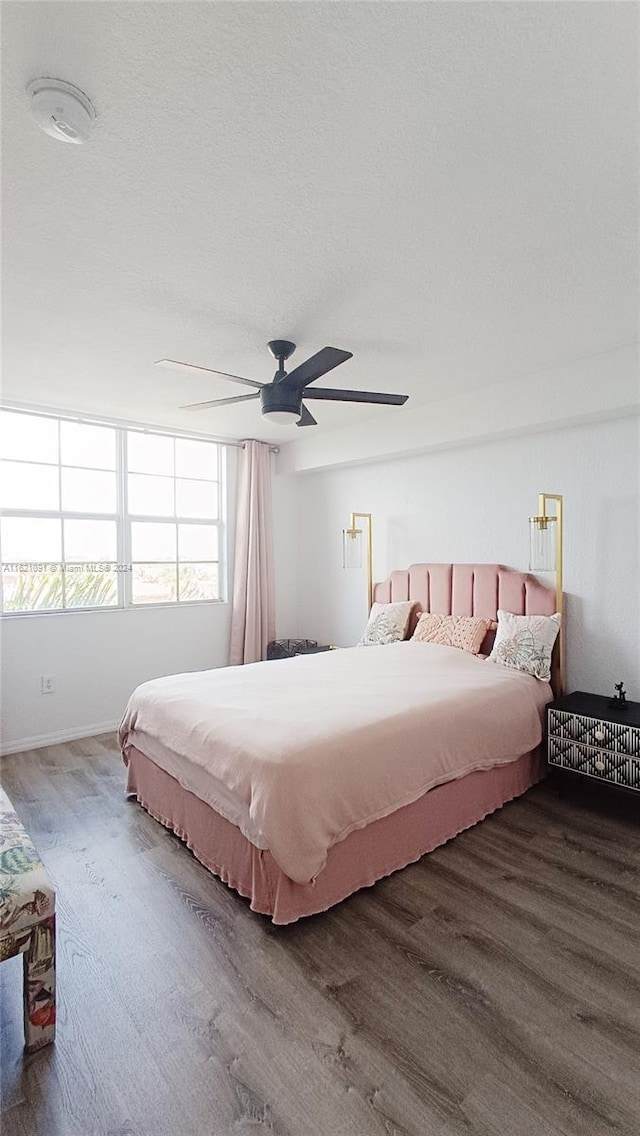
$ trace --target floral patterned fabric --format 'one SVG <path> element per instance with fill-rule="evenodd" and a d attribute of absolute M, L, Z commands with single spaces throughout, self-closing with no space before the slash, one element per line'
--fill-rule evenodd
<path fill-rule="evenodd" d="M 24 981 L 24 1023 L 26 1047 L 30 1052 L 40 1048 L 54 1041 L 56 1016 L 55 936 L 55 915 L 37 923 L 31 931 L 29 945 L 23 955 Z"/>
<path fill-rule="evenodd" d="M 492 620 L 483 618 L 425 613 L 419 618 L 412 640 L 435 643 L 464 650 L 475 655 L 479 653 L 487 632 L 492 627 Z"/>
<path fill-rule="evenodd" d="M 55 908 L 55 893 L 50 883 L 44 866 L 4 791 L 0 790 L 0 938 L 8 933 L 15 934 L 42 918 L 53 915 Z"/>
<path fill-rule="evenodd" d="M 489 661 L 530 674 L 543 681 L 549 682 L 551 678 L 551 659 L 554 644 L 560 629 L 561 615 L 557 613 L 551 616 L 520 615 L 498 610 L 498 627 L 493 648 L 489 657 Z"/>
<path fill-rule="evenodd" d="M 55 1031 L 55 893 L 37 853 L 5 793 L 0 788 L 0 961 L 22 952 L 24 963 L 25 1038 L 27 1049 L 34 1050 L 52 1041 Z"/>
<path fill-rule="evenodd" d="M 412 601 L 402 601 L 393 603 L 373 603 L 366 628 L 358 645 L 382 645 L 403 640 L 406 634 L 412 609 L 414 605 Z"/>

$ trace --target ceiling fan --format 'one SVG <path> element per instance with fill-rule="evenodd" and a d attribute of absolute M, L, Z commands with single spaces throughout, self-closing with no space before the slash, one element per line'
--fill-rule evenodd
<path fill-rule="evenodd" d="M 180 409 L 198 410 L 244 402 L 260 398 L 262 417 L 279 424 L 304 426 L 317 425 L 316 420 L 303 403 L 303 399 L 395 405 L 402 405 L 408 400 L 408 395 L 314 387 L 310 389 L 310 384 L 353 356 L 350 352 L 327 346 L 287 373 L 284 366 L 296 347 L 294 343 L 284 340 L 274 340 L 267 343 L 268 350 L 279 365 L 271 383 L 262 383 L 224 372 L 167 359 L 158 360 L 156 364 L 175 369 L 221 375 L 233 381 L 256 389 L 253 393 L 187 405 Z"/>

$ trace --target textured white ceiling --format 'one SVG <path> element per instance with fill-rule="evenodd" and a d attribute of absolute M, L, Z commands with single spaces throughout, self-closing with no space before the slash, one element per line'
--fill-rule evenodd
<path fill-rule="evenodd" d="M 355 357 L 331 376 L 330 384 L 407 392 L 412 398 L 403 411 L 316 403 L 321 430 L 385 414 L 410 414 L 412 405 L 521 376 L 631 341 L 637 335 L 637 6 L 624 3 L 3 3 L 4 398 L 234 435 L 286 441 L 297 428 L 265 428 L 254 403 L 194 415 L 177 410 L 180 403 L 244 393 L 227 382 L 154 369 L 152 361 L 165 355 L 266 380 L 273 374 L 265 340 L 285 336 L 299 343 L 298 361 L 327 343 L 351 350 Z M 98 112 L 94 136 L 82 148 L 57 143 L 40 132 L 31 119 L 24 86 L 43 73 L 63 78 L 86 90 Z"/>

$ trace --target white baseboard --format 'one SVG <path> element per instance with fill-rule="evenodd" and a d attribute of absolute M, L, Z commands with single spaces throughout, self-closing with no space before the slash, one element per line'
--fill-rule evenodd
<path fill-rule="evenodd" d="M 0 746 L 0 754 L 6 755 L 62 743 L 113 731 L 115 732 L 119 724 L 119 719 L 62 730 L 52 732 L 48 734 L 38 735 L 12 741 Z"/>

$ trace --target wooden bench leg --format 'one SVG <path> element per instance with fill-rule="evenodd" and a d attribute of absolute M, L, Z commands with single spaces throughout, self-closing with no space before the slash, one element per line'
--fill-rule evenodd
<path fill-rule="evenodd" d="M 28 1052 L 32 1052 L 52 1042 L 55 1036 L 56 1004 L 55 947 L 55 915 L 44 919 L 32 928 L 29 945 L 23 955 L 24 979 L 24 1017 L 25 1045 Z"/>

